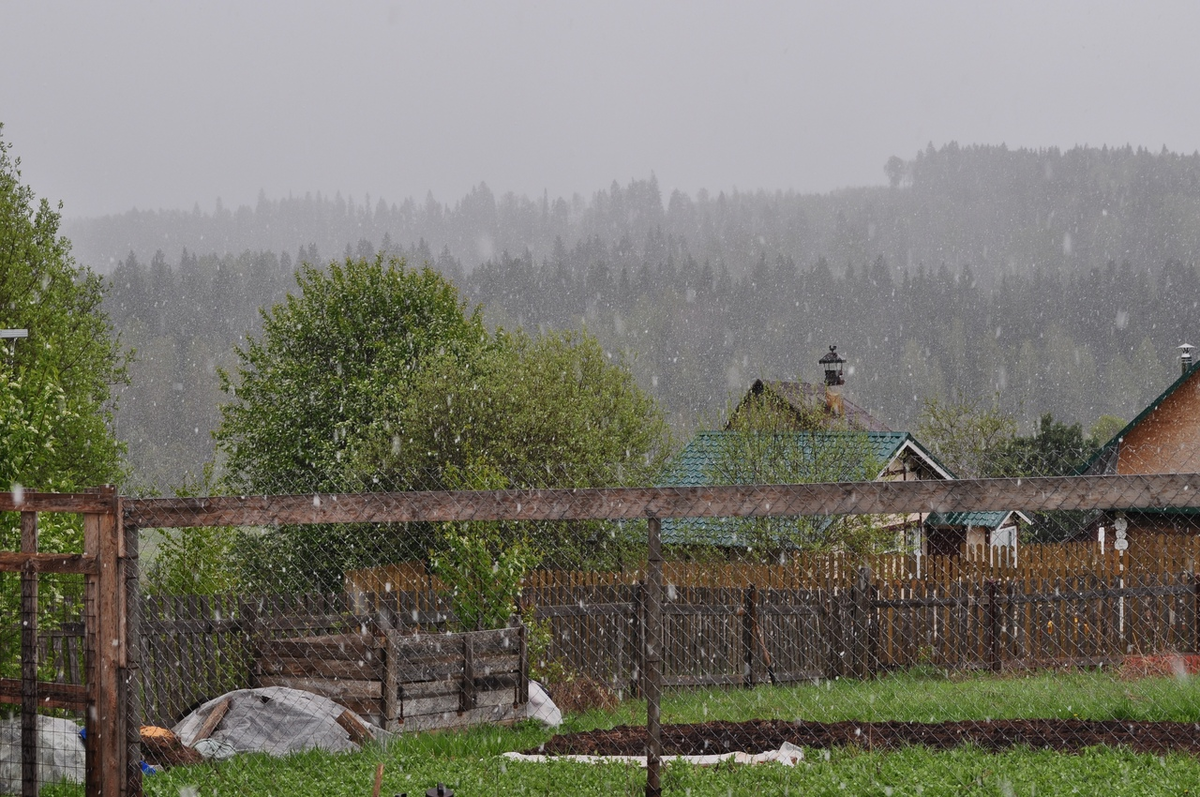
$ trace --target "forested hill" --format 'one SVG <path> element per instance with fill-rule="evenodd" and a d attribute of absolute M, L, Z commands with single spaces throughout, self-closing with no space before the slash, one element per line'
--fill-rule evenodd
<path fill-rule="evenodd" d="M 859 268 L 881 256 L 892 267 L 937 269 L 945 263 L 954 273 L 969 264 L 976 278 L 987 283 L 1034 266 L 1077 272 L 1126 260 L 1139 269 L 1156 269 L 1169 260 L 1194 261 L 1200 248 L 1200 156 L 1134 149 L 1009 150 L 1003 146 L 950 146 L 922 151 L 909 161 L 894 156 L 883 168 L 891 187 L 849 189 L 819 196 L 784 192 L 662 193 L 654 176 L 573 199 L 496 195 L 483 183 L 457 202 L 360 200 L 316 195 L 271 199 L 262 195 L 254 208 L 177 211 L 135 211 L 101 218 L 68 220 L 64 226 L 78 259 L 105 274 L 132 251 L 145 263 L 156 251 L 237 254 L 246 251 L 290 251 L 313 244 L 325 256 L 423 243 L 431 253 L 453 257 L 467 271 L 506 252 L 518 257 L 528 251 L 535 262 L 556 258 L 556 252 L 597 240 L 613 251 L 634 251 L 656 262 L 672 242 L 684 242 L 693 258 L 742 277 L 762 258 L 786 257 L 807 268 L 823 256 L 837 274 L 849 263 Z"/>
<path fill-rule="evenodd" d="M 998 397 L 1001 406 L 1028 424 L 1043 413 L 1088 426 L 1104 413 L 1129 419 L 1177 375 L 1176 345 L 1199 342 L 1200 157 L 1132 150 L 1008 151 L 1003 148 L 950 146 L 886 165 L 891 186 L 816 196 L 751 193 L 662 197 L 653 178 L 598 193 L 589 201 L 494 197 L 482 186 L 450 209 L 433 202 L 395 206 L 308 198 L 260 202 L 257 208 L 211 214 L 138 213 L 77 223 L 70 229 L 80 261 L 95 263 L 98 251 L 116 253 L 105 304 L 126 345 L 138 350 L 117 415 L 117 434 L 129 442 L 136 482 L 168 489 L 197 474 L 211 455 L 210 431 L 218 418 L 218 368 L 235 366 L 233 348 L 259 328 L 259 308 L 281 300 L 293 287 L 296 266 L 382 251 L 432 266 L 455 281 L 468 301 L 483 303 L 488 321 L 508 327 L 587 327 L 612 354 L 627 356 L 640 383 L 660 399 L 681 435 L 714 416 L 757 377 L 820 379 L 816 361 L 832 343 L 851 361 L 847 393 L 895 428 L 911 428 L 925 396 Z"/>
<path fill-rule="evenodd" d="M 1074 273 L 1039 267 L 983 286 L 968 269 L 902 269 L 879 260 L 835 274 L 824 259 L 803 267 L 788 257 L 758 258 L 741 277 L 692 256 L 678 240 L 653 257 L 594 239 L 539 263 L 528 257 L 501 256 L 464 275 L 462 265 L 445 256 L 433 264 L 456 281 L 469 301 L 484 303 L 488 321 L 508 327 L 587 327 L 611 353 L 628 357 L 640 384 L 661 399 L 680 435 L 717 416 L 730 396 L 743 392 L 756 377 L 820 379 L 817 360 L 832 343 L 851 361 L 846 392 L 896 429 L 911 428 L 924 397 L 998 397 L 1003 408 L 1029 424 L 1044 411 L 1087 427 L 1105 413 L 1129 419 L 1179 373 L 1174 346 L 1196 338 L 1198 270 L 1174 260 L 1157 269 L 1111 264 Z M 311 247 L 293 256 L 263 252 L 221 257 L 186 254 L 173 263 L 160 254 L 147 264 L 129 257 L 113 272 L 105 306 L 127 344 L 138 350 L 117 415 L 117 435 L 129 442 L 136 483 L 167 489 L 197 475 L 211 455 L 210 430 L 215 427 L 221 400 L 216 369 L 234 367 L 233 349 L 259 328 L 258 307 L 278 302 L 293 288 L 295 259 L 323 262 Z M 416 264 L 430 258 L 427 250 L 393 250 Z"/>

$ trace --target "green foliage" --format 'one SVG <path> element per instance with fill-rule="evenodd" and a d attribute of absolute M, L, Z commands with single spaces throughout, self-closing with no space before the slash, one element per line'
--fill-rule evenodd
<path fill-rule="evenodd" d="M 1049 412 L 1040 417 L 1036 433 L 1029 436 L 1017 436 L 997 446 L 993 453 L 988 475 L 1003 476 L 1055 476 L 1070 475 L 1096 451 L 1085 438 L 1081 424 L 1077 423 L 1069 425 L 1055 420 Z"/>
<path fill-rule="evenodd" d="M 238 378 L 223 374 L 224 389 L 237 399 L 222 408 L 222 424 L 214 436 L 223 457 L 223 489 L 262 492 L 346 492 L 454 488 L 481 478 L 502 488 L 647 484 L 667 453 L 666 426 L 653 401 L 639 389 L 622 361 L 613 361 L 586 333 L 548 333 L 535 338 L 520 332 L 487 334 L 476 311 L 468 314 L 452 284 L 428 269 L 411 272 L 401 261 L 378 258 L 331 265 L 327 274 L 307 266 L 297 280 L 301 291 L 263 315 L 263 333 L 239 350 Z M 621 538 L 605 525 L 507 524 L 476 532 L 414 524 L 398 529 L 341 526 L 270 529 L 244 538 L 253 571 L 247 583 L 289 589 L 338 586 L 346 569 L 432 555 L 467 579 L 492 552 L 491 567 L 527 539 L 575 564 L 613 556 Z M 448 554 L 451 542 L 466 546 L 460 554 Z"/>
<path fill-rule="evenodd" d="M 1090 427 L 1088 433 L 1088 444 L 1093 448 L 1098 449 L 1103 446 L 1124 429 L 1127 423 L 1123 418 L 1106 414 L 1099 417 Z"/>
<path fill-rule="evenodd" d="M 435 356 L 453 362 L 464 359 L 487 338 L 478 313 L 467 314 L 453 286 L 430 269 L 410 270 L 399 260 L 372 259 L 330 264 L 327 273 L 306 264 L 298 276 L 299 293 L 263 313 L 263 333 L 236 351 L 240 362 L 236 379 L 222 373 L 222 389 L 237 399 L 221 408 L 221 423 L 214 437 L 225 458 L 223 480 L 230 489 L 258 492 L 345 490 L 355 475 L 347 472 L 344 457 L 376 417 L 387 412 L 389 404 L 406 395 L 425 360 Z"/>
<path fill-rule="evenodd" d="M 407 397 L 377 419 L 355 461 L 355 471 L 380 483 L 408 487 L 453 489 L 463 485 L 463 474 L 490 474 L 498 488 L 590 487 L 650 484 L 659 471 L 669 448 L 667 427 L 654 401 L 638 387 L 624 362 L 612 359 L 587 332 L 549 332 L 534 338 L 522 332 L 499 332 L 466 364 L 441 356 L 430 359 Z M 630 555 L 630 549 L 641 543 L 615 523 L 594 522 L 506 524 L 497 534 L 514 541 L 535 540 L 545 559 L 560 567 L 610 566 Z"/>
<path fill-rule="evenodd" d="M 20 161 L 10 155 L 11 146 L 0 137 L 0 328 L 27 328 L 30 337 L 0 344 L 0 491 L 72 491 L 114 482 L 122 478 L 122 449 L 111 432 L 110 388 L 124 380 L 126 359 L 100 306 L 102 287 L 100 277 L 74 264 L 67 239 L 58 235 L 60 215 L 45 199 L 36 202 L 32 189 L 21 183 Z M 39 518 L 39 550 L 47 552 L 82 552 L 82 519 L 76 515 L 42 514 Z M 39 596 L 44 605 L 67 593 L 78 595 L 82 588 L 79 578 L 43 578 Z M 0 514 L 0 550 L 17 550 L 20 544 L 20 520 L 15 512 Z M 16 617 L 20 603 L 18 579 L 5 577 L 0 584 L 0 617 Z M 40 620 L 44 628 L 55 628 L 56 617 L 44 611 Z M 10 651 L 16 644 L 16 637 L 0 639 L 0 651 Z"/>
<path fill-rule="evenodd" d="M 986 406 L 978 399 L 961 398 L 949 401 L 945 401 L 935 396 L 926 396 L 915 431 L 918 440 L 924 445 L 958 478 L 978 478 L 993 474 L 995 452 L 1010 442 L 1018 429 L 1016 419 L 1001 410 L 996 402 Z"/>
<path fill-rule="evenodd" d="M 622 361 L 612 359 L 587 332 L 548 332 L 535 338 L 520 331 L 511 333 L 501 330 L 465 364 L 443 355 L 430 359 L 421 370 L 406 401 L 396 401 L 371 429 L 359 470 L 376 472 L 387 483 L 419 485 L 448 466 L 485 466 L 501 474 L 511 487 L 646 485 L 656 475 L 667 452 L 667 428 L 652 399 L 639 388 Z M 438 475 L 432 483 L 446 481 Z"/>
<path fill-rule="evenodd" d="M 506 524 L 490 522 L 440 524 L 436 539 L 436 547 L 430 554 L 430 569 L 446 585 L 449 601 L 462 630 L 480 630 L 507 627 L 518 610 L 517 602 L 524 577 L 539 561 L 539 554 L 529 539 L 505 529 Z M 506 482 L 503 476 L 484 467 L 463 470 L 451 465 L 446 475 L 458 489 L 504 489 Z"/>
<path fill-rule="evenodd" d="M 155 542 L 153 555 L 141 581 L 141 590 L 148 594 L 169 595 L 173 594 L 204 595 L 230 594 L 238 591 L 241 583 L 241 571 L 237 554 L 242 550 L 242 532 L 232 527 L 202 527 L 196 528 L 164 530 Z"/>
<path fill-rule="evenodd" d="M 102 283 L 98 276 L 74 263 L 67 239 L 58 235 L 60 215 L 45 199 L 36 202 L 32 189 L 21 183 L 20 161 L 10 156 L 11 145 L 0 139 L 0 328 L 28 328 L 29 336 L 0 352 L 0 489 L 6 490 L 15 483 L 38 490 L 70 490 L 110 483 L 120 479 L 122 448 L 109 430 L 112 419 L 111 388 L 125 380 L 126 358 L 114 336 L 107 316 L 101 311 Z"/>
<path fill-rule="evenodd" d="M 515 613 L 523 577 L 537 562 L 538 556 L 531 542 L 506 539 L 492 529 L 475 527 L 488 524 L 451 524 L 439 534 L 438 547 L 431 556 L 431 569 L 447 586 L 451 606 L 462 630 L 480 630 L 506 627 Z"/>

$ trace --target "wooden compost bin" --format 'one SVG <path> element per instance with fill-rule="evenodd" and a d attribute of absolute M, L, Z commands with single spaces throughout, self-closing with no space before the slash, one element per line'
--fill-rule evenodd
<path fill-rule="evenodd" d="M 519 626 L 501 629 L 449 634 L 413 634 L 390 630 L 368 633 L 266 640 L 256 645 L 257 681 L 259 686 L 283 686 L 321 694 L 351 709 L 390 732 L 457 727 L 483 723 L 510 723 L 524 717 L 528 696 L 528 666 L 525 629 Z"/>

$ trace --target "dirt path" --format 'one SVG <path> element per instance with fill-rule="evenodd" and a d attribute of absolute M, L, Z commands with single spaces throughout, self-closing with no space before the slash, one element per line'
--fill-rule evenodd
<path fill-rule="evenodd" d="M 1172 751 L 1200 753 L 1200 725 L 1192 723 L 1045 719 L 1041 720 L 999 720 L 929 724 L 910 722 L 846 722 L 828 723 L 761 720 L 742 723 L 724 722 L 663 726 L 663 755 L 698 755 L 737 751 L 753 753 L 777 749 L 784 742 L 815 748 L 855 745 L 864 749 L 886 750 L 919 744 L 935 749 L 946 749 L 969 744 L 991 751 L 1022 745 L 1033 748 L 1072 752 L 1096 745 L 1123 746 L 1138 752 L 1160 753 Z M 610 730 L 555 736 L 540 749 L 525 751 L 529 753 L 562 754 L 645 755 L 645 726 L 621 726 Z"/>

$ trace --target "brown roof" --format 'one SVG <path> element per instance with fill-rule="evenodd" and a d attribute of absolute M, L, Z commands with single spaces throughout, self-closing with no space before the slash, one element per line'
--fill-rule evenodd
<path fill-rule="evenodd" d="M 825 407 L 825 386 L 801 382 L 775 381 L 766 381 L 759 379 L 752 384 L 749 394 L 760 394 L 767 390 L 790 405 L 799 415 L 809 413 L 813 407 Z M 850 428 L 872 432 L 888 432 L 892 430 L 860 406 L 843 397 L 843 405 L 846 421 Z M 828 426 L 833 427 L 834 415 L 828 414 Z"/>

